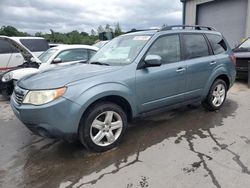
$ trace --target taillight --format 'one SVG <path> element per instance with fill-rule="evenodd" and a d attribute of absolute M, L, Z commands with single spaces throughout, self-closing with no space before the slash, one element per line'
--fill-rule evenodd
<path fill-rule="evenodd" d="M 236 66 L 236 58 L 235 54 L 233 54 L 230 56 L 232 61 Z"/>

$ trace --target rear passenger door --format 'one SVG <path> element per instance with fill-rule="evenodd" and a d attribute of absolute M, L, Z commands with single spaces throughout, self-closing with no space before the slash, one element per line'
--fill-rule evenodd
<path fill-rule="evenodd" d="M 204 35 L 199 33 L 189 33 L 187 34 L 182 34 L 183 48 L 185 58 L 187 67 L 187 82 L 186 93 L 184 97 L 188 100 L 191 99 L 195 99 L 201 97 L 203 90 L 212 71 L 212 70 L 216 63 L 216 58 L 212 53 L 211 49 Z"/>
<path fill-rule="evenodd" d="M 217 34 L 206 34 L 206 36 L 209 42 L 212 49 L 214 56 L 215 54 L 216 60 L 211 68 L 215 69 L 216 67 L 222 65 L 220 64 L 227 65 L 228 65 L 228 62 L 231 61 L 229 58 L 227 51 L 227 46 L 222 36 Z"/>

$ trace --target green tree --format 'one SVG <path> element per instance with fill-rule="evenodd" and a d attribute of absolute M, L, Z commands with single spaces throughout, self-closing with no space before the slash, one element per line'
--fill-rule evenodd
<path fill-rule="evenodd" d="M 96 36 L 96 33 L 94 29 L 92 29 L 91 32 L 91 36 Z"/>
<path fill-rule="evenodd" d="M 42 32 L 36 32 L 35 35 L 37 37 L 42 37 Z"/>
<path fill-rule="evenodd" d="M 114 35 L 117 36 L 121 35 L 123 33 L 120 26 L 119 21 L 116 25 L 115 23 L 115 30 Z"/>
<path fill-rule="evenodd" d="M 99 25 L 97 29 L 97 32 L 100 33 L 105 31 L 101 25 Z"/>
<path fill-rule="evenodd" d="M 113 32 L 113 30 L 108 23 L 107 25 L 106 23 L 105 30 L 107 32 Z"/>
<path fill-rule="evenodd" d="M 54 43 L 75 44 L 86 44 L 91 45 L 93 44 L 99 39 L 98 34 L 100 32 L 109 31 L 113 31 L 113 28 L 108 24 L 107 23 L 104 27 L 100 25 L 96 31 L 92 28 L 90 36 L 87 32 L 74 30 L 70 32 L 65 33 L 57 32 L 51 29 L 50 28 L 50 33 L 46 33 L 38 32 L 35 33 L 35 36 L 44 38 L 49 42 Z M 31 36 L 27 33 L 18 31 L 19 30 L 12 26 L 2 26 L 0 29 L 0 35 L 11 36 Z M 120 27 L 119 23 L 117 23 L 114 29 L 116 33 L 116 37 L 117 36 L 123 33 Z"/>
<path fill-rule="evenodd" d="M 29 36 L 29 34 L 27 33 L 18 31 L 15 27 L 11 26 L 2 26 L 0 30 L 0 35 L 11 36 Z"/>

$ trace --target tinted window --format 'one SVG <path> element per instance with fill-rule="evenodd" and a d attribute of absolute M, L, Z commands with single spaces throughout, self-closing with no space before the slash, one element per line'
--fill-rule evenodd
<path fill-rule="evenodd" d="M 159 55 L 162 59 L 162 63 L 170 63 L 180 61 L 180 43 L 179 36 L 177 35 L 169 35 L 167 36 L 161 37 L 157 39 L 155 43 L 151 46 L 147 54 L 148 55 Z"/>
<path fill-rule="evenodd" d="M 74 49 L 70 50 L 66 50 L 60 53 L 56 58 L 60 58 L 62 61 L 63 62 L 77 61 L 86 60 L 88 59 L 88 53 L 86 49 Z"/>
<path fill-rule="evenodd" d="M 12 53 L 12 50 L 10 45 L 9 42 L 8 42 L 5 40 L 0 39 L 0 54 L 8 53 Z"/>
<path fill-rule="evenodd" d="M 186 59 L 198 58 L 201 57 L 208 56 L 209 54 L 208 46 L 204 37 L 202 34 L 184 34 L 183 36 L 183 40 L 185 47 L 185 53 Z"/>
<path fill-rule="evenodd" d="M 225 52 L 227 49 L 227 47 L 222 37 L 218 35 L 210 34 L 206 34 L 207 37 L 210 43 L 212 48 L 215 55 L 218 54 Z"/>
<path fill-rule="evenodd" d="M 48 49 L 49 49 L 48 42 L 47 44 L 46 40 L 42 39 L 20 39 L 20 42 L 32 52 L 45 51 Z"/>

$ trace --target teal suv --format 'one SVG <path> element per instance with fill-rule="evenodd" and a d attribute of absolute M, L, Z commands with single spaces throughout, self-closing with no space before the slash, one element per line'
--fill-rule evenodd
<path fill-rule="evenodd" d="M 104 151 L 115 147 L 121 140 L 127 128 L 127 123 L 136 117 L 160 108 L 168 108 L 200 102 L 210 111 L 217 110 L 223 106 L 228 91 L 234 82 L 236 73 L 235 68 L 235 57 L 223 36 L 212 28 L 203 26 L 183 26 L 170 26 L 157 30 L 133 31 L 115 38 L 105 45 L 91 58 L 87 64 L 79 64 L 57 68 L 26 77 L 18 82 L 11 97 L 11 106 L 16 115 L 31 131 L 41 136 L 61 138 L 68 140 L 78 138 L 85 147 L 96 151 Z"/>

